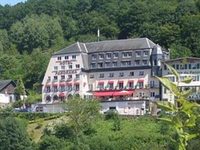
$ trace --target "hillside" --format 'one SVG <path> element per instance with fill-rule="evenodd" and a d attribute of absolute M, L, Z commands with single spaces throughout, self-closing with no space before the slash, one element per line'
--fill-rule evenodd
<path fill-rule="evenodd" d="M 146 37 L 166 48 L 171 49 L 171 56 L 174 58 L 184 56 L 200 56 L 200 0 L 171 0 L 167 1 L 163 0 L 146 0 L 142 1 L 138 0 L 105 0 L 101 1 L 95 0 L 28 0 L 27 2 L 18 4 L 14 6 L 0 6 L 0 79 L 6 79 L 10 78 L 15 79 L 22 77 L 26 87 L 30 89 L 38 90 L 48 63 L 50 57 L 53 52 L 76 41 L 84 42 L 97 40 L 97 30 L 99 27 L 100 33 L 100 40 L 111 39 L 122 39 L 138 37 Z"/>

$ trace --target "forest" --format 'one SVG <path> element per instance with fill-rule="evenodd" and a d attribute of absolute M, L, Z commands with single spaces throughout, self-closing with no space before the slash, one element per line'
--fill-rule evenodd
<path fill-rule="evenodd" d="M 100 29 L 100 40 L 115 39 L 121 39 L 141 37 L 146 37 L 150 39 L 154 42 L 170 50 L 172 58 L 188 56 L 200 56 L 200 0 L 141 0 L 67 0 L 27 0 L 27 2 L 18 4 L 14 6 L 5 5 L 0 7 L 0 79 L 11 79 L 15 80 L 22 78 L 26 88 L 39 92 L 41 87 L 41 83 L 49 60 L 52 54 L 56 51 L 77 41 L 82 42 L 97 41 L 97 29 Z"/>

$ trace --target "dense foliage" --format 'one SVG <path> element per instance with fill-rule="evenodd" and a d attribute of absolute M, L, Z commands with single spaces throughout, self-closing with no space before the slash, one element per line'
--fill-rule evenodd
<path fill-rule="evenodd" d="M 194 102 L 188 101 L 187 98 L 192 92 L 192 90 L 191 89 L 187 90 L 181 90 L 179 86 L 177 86 L 181 83 L 189 84 L 187 83 L 189 83 L 193 80 L 192 77 L 186 77 L 183 79 L 181 79 L 179 73 L 172 67 L 166 64 L 167 67 L 170 72 L 175 76 L 177 83 L 177 84 L 174 83 L 167 78 L 165 77 L 157 77 L 159 80 L 163 85 L 165 87 L 175 96 L 175 104 L 172 103 L 167 101 L 159 101 L 158 100 L 157 105 L 164 110 L 169 113 L 169 115 L 159 119 L 171 125 L 175 130 L 177 135 L 175 139 L 173 139 L 177 141 L 178 147 L 179 150 L 186 150 L 186 146 L 187 146 L 189 141 L 199 136 L 199 133 L 195 130 L 190 130 L 193 129 L 198 124 L 197 120 L 199 116 L 199 115 L 198 111 L 200 107 L 200 105 Z"/>
<path fill-rule="evenodd" d="M 2 79 L 11 78 L 16 80 L 20 77 L 22 78 L 25 84 L 26 88 L 33 89 L 38 89 L 41 82 L 50 57 L 53 52 L 76 41 L 96 41 L 97 39 L 96 32 L 99 27 L 101 33 L 100 40 L 109 39 L 117 39 L 137 37 L 146 37 L 166 48 L 171 48 L 171 57 L 190 56 L 200 56 L 200 44 L 199 40 L 200 36 L 200 0 L 168 0 L 170 1 L 162 0 L 142 0 L 144 1 L 136 0 L 105 0 L 101 1 L 95 0 L 28 0 L 27 2 L 18 4 L 14 6 L 0 6 L 0 78 Z"/>
<path fill-rule="evenodd" d="M 25 124 L 22 123 L 22 120 L 20 120 L 10 117 L 6 117 L 8 118 L 1 118 L 0 123 L 0 150 L 6 150 L 4 149 L 11 150 L 21 150 L 25 149 L 28 150 L 32 150 L 33 148 L 33 144 L 32 144 L 30 139 L 29 138 L 26 130 L 25 129 Z"/>

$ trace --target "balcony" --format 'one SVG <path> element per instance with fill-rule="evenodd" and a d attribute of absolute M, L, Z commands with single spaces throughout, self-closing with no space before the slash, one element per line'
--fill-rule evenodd
<path fill-rule="evenodd" d="M 72 81 L 72 78 L 67 78 L 66 80 L 67 82 Z"/>
<path fill-rule="evenodd" d="M 60 82 L 65 82 L 65 79 L 60 79 Z"/>
<path fill-rule="evenodd" d="M 53 79 L 52 83 L 53 82 L 58 82 L 58 79 Z"/>

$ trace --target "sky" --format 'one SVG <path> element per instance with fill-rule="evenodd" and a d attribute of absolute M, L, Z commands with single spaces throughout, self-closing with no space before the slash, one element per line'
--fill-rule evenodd
<path fill-rule="evenodd" d="M 27 0 L 0 0 L 0 5 L 4 6 L 4 5 L 8 4 L 13 6 L 14 5 L 20 2 L 25 2 Z"/>

